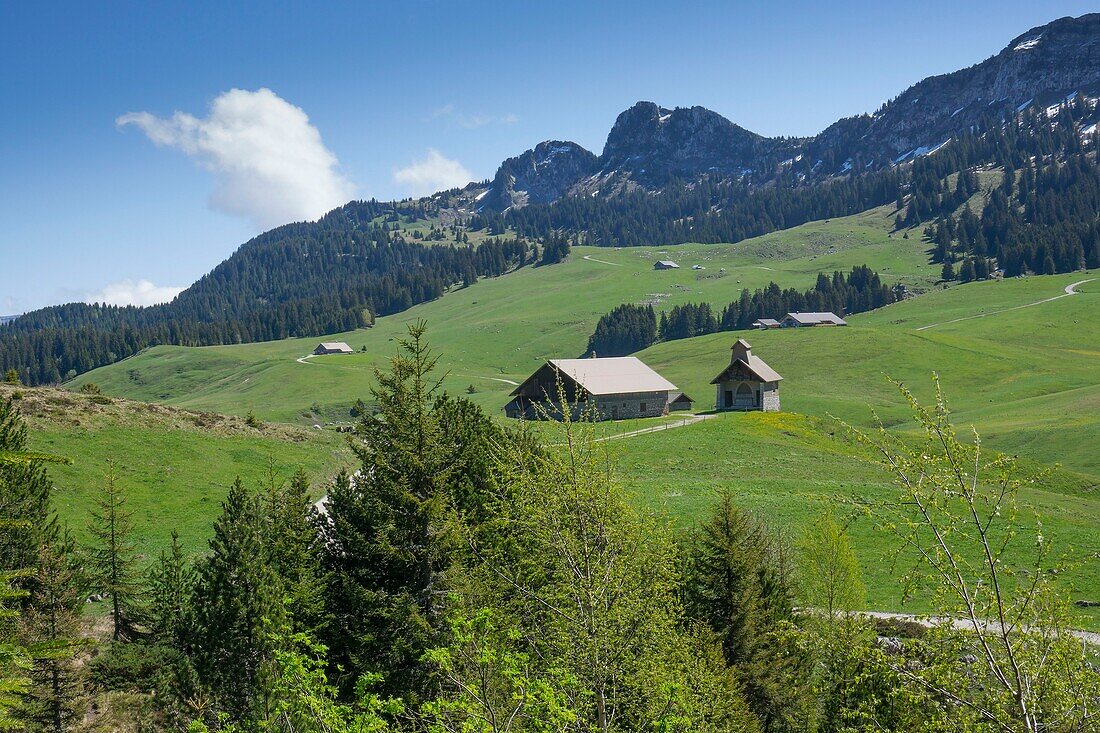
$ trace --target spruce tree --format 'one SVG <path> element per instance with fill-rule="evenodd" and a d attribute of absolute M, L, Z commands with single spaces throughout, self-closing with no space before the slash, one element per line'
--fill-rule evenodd
<path fill-rule="evenodd" d="M 812 702 L 809 684 L 811 661 L 794 644 L 776 633 L 781 624 L 793 619 L 792 581 L 785 548 L 772 537 L 766 527 L 747 512 L 737 507 L 729 494 L 723 494 L 709 517 L 694 534 L 690 543 L 685 582 L 685 600 L 689 613 L 709 626 L 718 635 L 727 663 L 738 670 L 749 705 L 758 716 L 765 732 L 805 730 L 811 715 Z"/>
<path fill-rule="evenodd" d="M 345 693 L 361 673 L 382 673 L 385 693 L 416 699 L 428 694 L 434 685 L 422 655 L 438 643 L 443 629 L 447 576 L 460 542 L 453 494 L 472 474 L 463 458 L 463 446 L 481 434 L 463 435 L 457 424 L 471 424 L 458 412 L 451 413 L 456 421 L 448 422 L 437 398 L 441 377 L 435 375 L 436 359 L 425 341 L 425 323 L 412 324 L 386 372 L 376 370 L 377 386 L 371 391 L 379 413 L 362 417 L 352 444 L 363 466 L 354 476 L 340 475 L 329 494 L 325 544 L 326 564 L 330 579 L 328 597 L 332 626 L 327 634 L 335 662 L 346 670 Z"/>
<path fill-rule="evenodd" d="M 310 498 L 308 476 L 299 469 L 289 482 L 280 481 L 270 469 L 261 496 L 265 544 L 272 570 L 280 577 L 289 612 L 296 630 L 316 634 L 321 624 L 324 611 L 324 587 L 317 525 L 315 519 L 316 511 Z"/>
<path fill-rule="evenodd" d="M 177 531 L 172 530 L 169 548 L 161 551 L 158 562 L 149 572 L 149 608 L 148 621 L 151 635 L 156 642 L 185 650 L 189 647 L 188 630 L 189 626 L 190 602 L 196 580 L 193 568 L 184 558 Z"/>
<path fill-rule="evenodd" d="M 136 561 L 133 534 L 132 512 L 127 509 L 125 494 L 118 484 L 113 462 L 109 461 L 102 494 L 96 498 L 88 531 L 95 541 L 87 549 L 89 579 L 96 591 L 106 594 L 111 601 L 112 637 L 115 641 L 131 638 L 135 634 L 136 607 L 142 586 L 135 576 Z"/>
<path fill-rule="evenodd" d="M 57 531 L 39 546 L 36 568 L 30 582 L 28 601 L 21 619 L 23 639 L 33 662 L 30 672 L 31 685 L 23 698 L 19 714 L 29 729 L 61 733 L 78 720 L 84 709 L 83 671 L 76 658 L 79 651 L 88 641 L 81 635 L 80 616 L 87 593 L 87 584 L 76 555 L 75 544 L 68 532 Z"/>
<path fill-rule="evenodd" d="M 278 575 L 269 567 L 265 548 L 267 539 L 262 533 L 259 501 L 237 478 L 229 491 L 209 544 L 211 553 L 199 563 L 193 604 L 195 624 L 192 654 L 200 679 L 221 710 L 238 722 L 257 714 L 260 669 L 273 655 L 268 629 L 285 627 L 282 586 Z"/>

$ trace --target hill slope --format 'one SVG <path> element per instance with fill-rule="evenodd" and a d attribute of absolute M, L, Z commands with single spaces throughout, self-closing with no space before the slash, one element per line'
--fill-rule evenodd
<path fill-rule="evenodd" d="M 271 419 L 313 422 L 314 416 L 302 417 L 315 401 L 329 419 L 347 419 L 347 410 L 357 397 L 367 398 L 373 366 L 384 362 L 394 350 L 392 340 L 404 333 L 404 324 L 419 317 L 428 320 L 432 344 L 446 356 L 451 374 L 445 385 L 456 393 L 474 384 L 476 400 L 497 413 L 510 381 L 522 379 L 546 357 L 581 355 L 599 317 L 623 302 L 654 302 L 658 311 L 680 303 L 706 300 L 721 308 L 745 288 L 756 289 L 774 281 L 785 287 L 812 288 L 818 272 L 830 273 L 864 263 L 879 271 L 887 283 L 903 282 L 912 287 L 928 287 L 939 269 L 927 263 L 926 243 L 890 234 L 894 211 L 889 207 L 857 216 L 812 224 L 734 245 L 691 245 L 622 249 L 576 247 L 566 263 L 523 269 L 458 290 L 398 315 L 379 318 L 372 329 L 339 333 L 332 337 L 368 351 L 349 356 L 312 358 L 304 363 L 296 361 L 314 349 L 316 338 L 198 349 L 160 346 L 80 378 L 77 382 L 95 381 L 108 393 L 244 415 L 250 408 Z M 673 271 L 653 271 L 654 260 L 677 259 L 684 267 Z"/>
<path fill-rule="evenodd" d="M 0 400 L 16 394 L 18 409 L 28 424 L 30 449 L 68 458 L 72 464 L 48 466 L 53 485 L 53 508 L 79 539 L 86 539 L 90 511 L 101 491 L 109 460 L 114 461 L 118 484 L 124 490 L 134 523 L 137 552 L 149 563 L 167 544 L 171 531 L 178 531 L 184 548 L 191 552 L 202 552 L 223 499 L 236 477 L 254 487 L 264 480 L 270 467 L 284 481 L 300 468 L 307 473 L 319 495 L 328 479 L 349 461 L 350 453 L 341 434 L 273 424 L 250 426 L 241 418 L 113 398 L 79 394 L 48 388 L 18 388 L 0 384 Z"/>

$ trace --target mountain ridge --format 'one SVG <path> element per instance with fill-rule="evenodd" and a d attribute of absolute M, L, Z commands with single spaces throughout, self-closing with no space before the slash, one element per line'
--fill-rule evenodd
<path fill-rule="evenodd" d="M 501 164 L 482 206 L 499 212 L 533 203 L 548 203 L 547 193 L 560 192 L 557 199 L 567 195 L 610 195 L 639 188 L 655 191 L 672 179 L 693 181 L 706 177 L 765 185 L 788 173 L 800 182 L 813 182 L 859 170 L 881 170 L 933 152 L 954 137 L 990 119 L 1065 100 L 1077 93 L 1100 96 L 1100 12 L 1076 17 L 1065 17 L 1033 28 L 1012 39 L 1000 52 L 970 67 L 920 80 L 873 113 L 841 118 L 810 138 L 766 137 L 739 126 L 718 113 L 701 106 L 669 109 L 649 101 L 640 101 L 618 115 L 599 156 L 569 142 L 598 161 L 591 171 L 569 159 L 563 166 L 552 160 L 508 186 L 506 180 L 510 167 L 558 141 L 547 141 Z M 528 190 L 540 191 L 539 196 L 525 196 Z"/>

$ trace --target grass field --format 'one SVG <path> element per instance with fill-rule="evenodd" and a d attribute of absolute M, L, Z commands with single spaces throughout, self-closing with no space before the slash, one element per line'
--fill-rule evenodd
<path fill-rule="evenodd" d="M 689 524 L 720 490 L 729 489 L 791 537 L 827 502 L 893 494 L 888 478 L 853 447 L 833 417 L 867 427 L 876 413 L 893 431 L 912 432 L 905 405 L 887 376 L 905 381 L 922 398 L 931 397 L 931 372 L 939 372 L 960 427 L 975 426 L 990 447 L 1019 455 L 1029 467 L 1063 466 L 1024 498 L 1043 516 L 1044 530 L 1064 550 L 1087 560 L 1069 575 L 1076 597 L 1100 601 L 1100 575 L 1096 567 L 1100 500 L 1100 279 L 1079 286 L 1079 294 L 1039 303 L 1063 294 L 1066 285 L 1092 276 L 1083 273 L 930 288 L 939 269 L 927 263 L 924 243 L 888 234 L 894 214 L 889 208 L 815 224 L 734 245 L 622 249 L 577 248 L 567 262 L 487 280 L 378 322 L 374 329 L 333 336 L 367 352 L 300 360 L 319 338 L 200 349 L 158 347 L 79 379 L 98 383 L 107 394 L 240 415 L 252 410 L 264 418 L 299 424 L 349 420 L 347 406 L 370 392 L 373 366 L 384 364 L 410 320 L 427 319 L 431 344 L 441 353 L 447 390 L 465 393 L 499 419 L 509 391 L 547 357 L 580 355 L 598 317 L 618 303 L 658 300 L 658 309 L 702 299 L 720 305 L 773 279 L 783 286 L 809 287 L 817 273 L 864 263 L 927 294 L 880 310 L 850 317 L 851 327 L 719 334 L 656 345 L 638 355 L 696 399 L 697 410 L 714 404 L 710 380 L 728 362 L 731 340 L 745 335 L 755 351 L 786 377 L 781 389 L 784 414 L 721 415 L 699 423 L 613 441 L 620 472 L 642 502 L 667 509 L 682 524 Z M 871 606 L 899 609 L 898 587 L 888 564 L 892 542 L 864 520 L 851 525 L 867 575 Z M 678 420 L 632 421 L 596 427 L 606 435 Z M 333 447 L 321 438 L 310 450 L 321 465 L 330 464 Z M 656 273 L 650 266 L 655 259 L 676 259 L 682 269 Z M 1100 627 L 1100 614 L 1077 610 L 1081 626 Z M 545 437 L 553 443 L 557 427 L 548 425 Z"/>
<path fill-rule="evenodd" d="M 159 347 L 80 377 L 73 386 L 92 380 L 110 394 L 244 416 L 250 409 L 265 418 L 308 425 L 320 419 L 347 420 L 347 410 L 356 398 L 366 397 L 373 380 L 372 368 L 388 359 L 409 320 L 427 319 L 432 345 L 445 356 L 450 375 L 444 385 L 456 393 L 474 387 L 473 399 L 497 413 L 512 381 L 522 380 L 547 357 L 580 356 L 599 317 L 620 303 L 657 300 L 659 309 L 685 302 L 707 300 L 720 307 L 737 298 L 743 288 L 759 288 L 774 280 L 784 287 L 811 288 L 819 271 L 831 272 L 866 263 L 883 273 L 888 282 L 902 281 L 913 287 L 928 287 L 939 269 L 927 264 L 924 244 L 889 234 L 894 212 L 888 207 L 852 217 L 811 224 L 733 245 L 682 245 L 673 247 L 615 249 L 578 247 L 566 263 L 540 268 L 529 268 L 449 293 L 440 299 L 379 320 L 373 329 L 333 335 L 327 340 L 344 340 L 361 353 L 295 361 L 313 350 L 319 337 L 209 348 Z M 680 271 L 653 271 L 653 260 L 670 258 L 682 264 Z M 707 269 L 691 270 L 694 263 Z"/>
<path fill-rule="evenodd" d="M 188 412 L 179 409 L 117 399 L 110 400 L 49 389 L 19 389 L 0 385 L 0 397 L 21 393 L 18 406 L 28 424 L 31 449 L 70 459 L 69 464 L 48 466 L 54 485 L 53 503 L 61 519 L 69 525 L 78 539 L 85 539 L 89 513 L 101 491 L 109 460 L 114 461 L 117 480 L 125 491 L 133 517 L 138 551 L 146 561 L 155 558 L 175 528 L 188 552 L 202 552 L 223 498 L 236 477 L 257 486 L 271 468 L 287 479 L 299 468 L 306 470 L 319 494 L 330 476 L 351 459 L 342 435 L 281 425 L 248 426 L 240 418 Z"/>

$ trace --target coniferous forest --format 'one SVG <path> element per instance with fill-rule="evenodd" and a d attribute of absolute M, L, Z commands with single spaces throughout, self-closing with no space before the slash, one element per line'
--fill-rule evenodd
<path fill-rule="evenodd" d="M 452 286 L 471 283 L 484 276 L 494 277 L 536 261 L 537 249 L 517 239 L 493 238 L 478 246 L 451 244 L 423 245 L 394 234 L 396 215 L 417 216 L 417 207 L 385 205 L 373 201 L 348 204 L 315 222 L 286 225 L 258 236 L 168 304 L 149 307 L 122 307 L 77 303 L 36 310 L 0 328 L 0 372 L 15 368 L 24 384 L 55 383 L 159 344 L 197 346 L 251 342 L 331 333 L 369 326 L 375 317 L 403 311 L 416 304 L 438 298 Z"/>
<path fill-rule="evenodd" d="M 780 319 L 790 311 L 814 312 L 829 311 L 841 315 L 864 312 L 898 301 L 903 292 L 899 286 L 892 288 L 882 283 L 880 275 L 864 265 L 855 267 L 848 273 L 834 272 L 832 278 L 819 272 L 815 287 L 801 292 L 793 288 L 782 289 L 774 282 L 754 292 L 744 289 L 739 298 L 725 306 L 720 313 L 714 311 L 709 303 L 686 303 L 661 312 L 659 320 L 653 307 L 628 304 L 620 305 L 600 318 L 594 332 L 589 339 L 586 353 L 601 356 L 623 356 L 646 348 L 658 342 L 687 338 L 716 332 L 749 329 L 758 318 Z"/>

